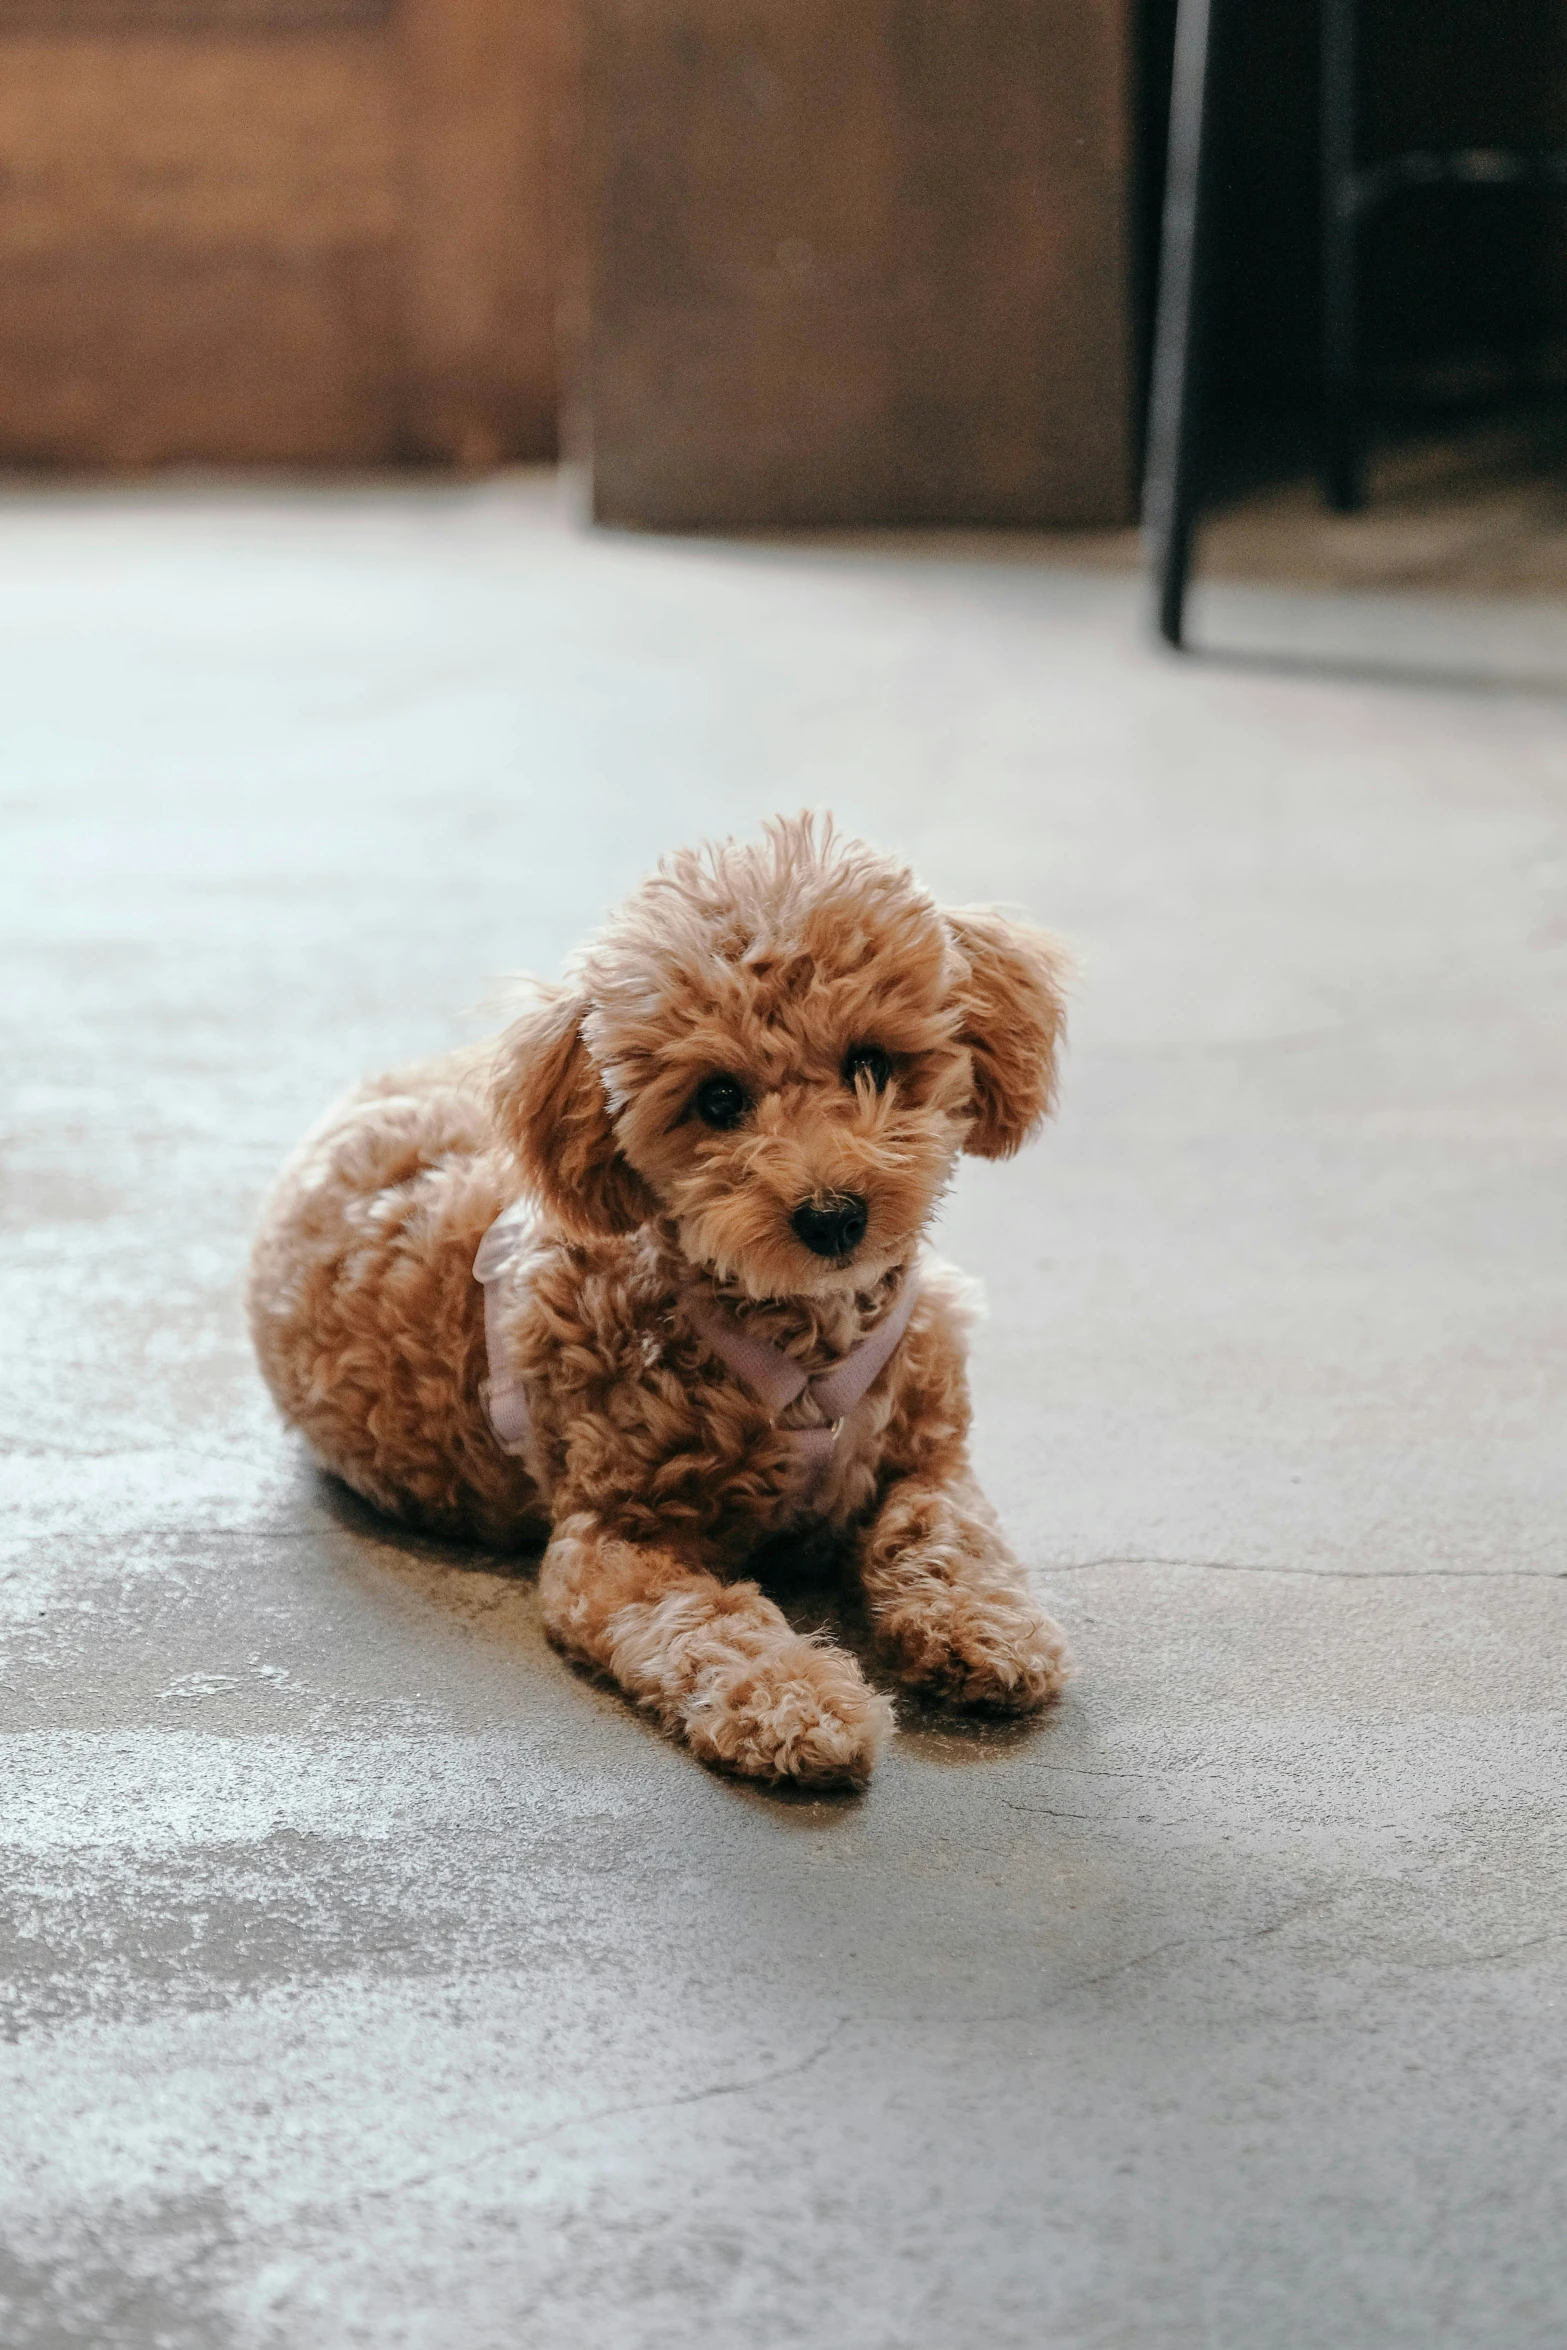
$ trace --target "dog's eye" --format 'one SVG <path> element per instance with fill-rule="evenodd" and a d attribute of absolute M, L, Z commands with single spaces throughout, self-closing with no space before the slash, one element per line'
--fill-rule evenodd
<path fill-rule="evenodd" d="M 738 1126 L 749 1107 L 749 1099 L 742 1085 L 730 1075 L 721 1073 L 706 1079 L 695 1094 L 695 1106 L 698 1114 L 707 1125 L 718 1130 L 728 1130 Z"/>
<path fill-rule="evenodd" d="M 862 1075 L 868 1077 L 878 1093 L 884 1090 L 892 1074 L 890 1058 L 881 1048 L 873 1045 L 856 1045 L 846 1054 L 842 1073 L 845 1084 L 853 1089 Z"/>

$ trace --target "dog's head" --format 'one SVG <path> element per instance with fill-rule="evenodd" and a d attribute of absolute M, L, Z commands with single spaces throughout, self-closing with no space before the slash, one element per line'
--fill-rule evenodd
<path fill-rule="evenodd" d="M 674 855 L 625 905 L 583 957 L 573 980 L 535 1005 L 502 1039 L 495 1083 L 496 1111 L 536 1196 L 567 1231 L 581 1237 L 631 1231 L 655 1215 L 671 1219 L 687 1260 L 761 1298 L 865 1288 L 910 1255 L 963 1151 L 996 1159 L 1017 1150 L 1051 1108 L 1063 1021 L 1064 951 L 1047 935 L 987 909 L 941 910 L 906 870 L 808 817 L 771 824 L 764 842 Z"/>

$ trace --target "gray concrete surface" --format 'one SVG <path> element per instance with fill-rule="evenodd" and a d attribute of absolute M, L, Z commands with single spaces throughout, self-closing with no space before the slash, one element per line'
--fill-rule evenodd
<path fill-rule="evenodd" d="M 4 2041 L 0 2048 L 0 2340 L 167 2350 L 655 2350 L 829 2342 L 839 2350 L 1545 2350 L 1565 2339 L 1563 1143 L 1567 1136 L 1567 706 L 1483 686 L 1497 644 L 1567 656 L 1561 610 L 1488 607 L 1474 690 L 1159 658 L 1140 641 L 1133 582 L 1056 571 L 1040 547 L 667 544 L 576 535 L 545 479 L 475 487 L 14 493 L 0 527 L 0 708 L 3 712 Z M 911 1722 L 863 1802 L 789 1802 L 714 1781 L 545 1650 L 527 1578 L 396 1538 L 314 1482 L 269 1414 L 244 1345 L 236 1287 L 258 1191 L 282 1151 L 345 1078 L 475 1030 L 495 974 L 558 958 L 663 846 L 803 803 L 830 804 L 957 898 L 1010 895 L 1078 940 L 1085 964 L 1062 1121 L 1037 1153 L 964 1176 L 944 1237 L 992 1294 L 975 1367 L 983 1473 L 1075 1638 L 1081 1675 L 1059 1715 L 1029 1735 Z M 1344 622 L 1319 602 L 1239 588 L 1208 593 L 1205 629 L 1308 651 Z M 1420 658 L 1420 620 L 1394 601 L 1359 598 L 1346 650 L 1365 664 Z"/>

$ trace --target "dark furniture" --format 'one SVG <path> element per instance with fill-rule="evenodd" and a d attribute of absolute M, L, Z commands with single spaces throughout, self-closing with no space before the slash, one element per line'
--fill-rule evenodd
<path fill-rule="evenodd" d="M 1144 502 L 1159 633 L 1174 648 L 1182 646 L 1186 589 L 1202 485 L 1202 360 L 1216 162 L 1215 84 L 1223 62 L 1227 12 L 1236 0 L 1180 0 L 1177 22 Z M 1363 500 L 1362 440 L 1358 391 L 1358 269 L 1360 233 L 1368 221 L 1398 199 L 1444 188 L 1523 189 L 1567 194 L 1567 149 L 1410 149 L 1374 162 L 1357 162 L 1357 45 L 1359 0 L 1320 0 L 1320 165 L 1322 276 L 1322 460 L 1325 497 L 1338 511 L 1353 511 Z"/>

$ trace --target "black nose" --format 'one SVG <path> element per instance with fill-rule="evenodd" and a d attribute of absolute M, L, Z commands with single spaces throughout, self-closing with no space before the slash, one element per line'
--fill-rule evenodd
<path fill-rule="evenodd" d="M 808 1249 L 825 1258 L 850 1256 L 864 1237 L 868 1221 L 868 1208 L 864 1198 L 850 1194 L 834 1194 L 822 1205 L 807 1200 L 796 1209 L 791 1219 L 792 1229 Z"/>

